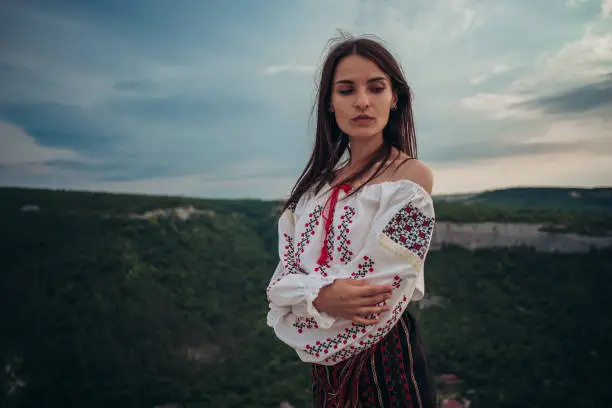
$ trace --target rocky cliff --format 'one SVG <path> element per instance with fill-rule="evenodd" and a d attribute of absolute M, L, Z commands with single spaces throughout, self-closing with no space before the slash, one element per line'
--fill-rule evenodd
<path fill-rule="evenodd" d="M 572 233 L 548 232 L 541 230 L 544 225 L 523 223 L 468 223 L 438 222 L 435 227 L 432 242 L 432 250 L 438 249 L 445 244 L 456 245 L 471 249 L 494 247 L 509 247 L 526 246 L 531 247 L 538 251 L 551 252 L 588 252 L 592 247 L 601 248 L 612 246 L 612 233 L 602 237 L 593 237 L 580 235 Z"/>

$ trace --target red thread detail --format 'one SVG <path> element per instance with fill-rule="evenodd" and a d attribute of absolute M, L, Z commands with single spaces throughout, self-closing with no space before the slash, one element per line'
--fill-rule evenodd
<path fill-rule="evenodd" d="M 348 184 L 343 184 L 337 187 L 334 187 L 324 207 L 328 207 L 327 211 L 327 215 L 323 214 L 323 218 L 325 221 L 325 236 L 322 247 L 320 256 L 317 262 L 320 266 L 321 265 L 327 262 L 329 258 L 329 255 L 327 246 L 328 242 L 328 238 L 332 225 L 335 208 L 336 207 L 340 190 L 344 191 L 346 195 L 350 192 L 351 188 Z"/>

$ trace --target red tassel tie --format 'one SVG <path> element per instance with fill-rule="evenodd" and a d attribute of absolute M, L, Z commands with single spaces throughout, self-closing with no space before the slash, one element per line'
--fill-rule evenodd
<path fill-rule="evenodd" d="M 323 218 L 325 221 L 325 237 L 321 251 L 320 257 L 317 262 L 320 266 L 327 262 L 329 258 L 328 248 L 328 239 L 331 229 L 334 216 L 335 207 L 336 207 L 340 190 L 344 191 L 346 195 L 350 192 L 351 188 L 348 184 L 344 184 L 333 188 L 332 192 L 328 198 L 326 202 L 325 207 L 327 207 L 327 215 L 323 214 Z"/>

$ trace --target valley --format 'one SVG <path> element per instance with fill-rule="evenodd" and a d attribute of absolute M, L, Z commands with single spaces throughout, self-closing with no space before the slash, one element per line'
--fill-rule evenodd
<path fill-rule="evenodd" d="M 2 225 L 0 284 L 0 361 L 2 365 L 0 405 L 12 408 L 50 406 L 179 407 L 277 407 L 284 400 L 296 408 L 309 407 L 309 371 L 292 352 L 277 341 L 265 324 L 265 287 L 276 262 L 276 213 L 279 203 L 256 200 L 223 200 L 44 190 L 0 189 L 0 210 Z M 537 205 L 539 190 L 525 190 L 519 203 L 515 197 L 508 205 L 475 200 L 475 195 L 451 201 L 439 200 L 434 246 L 426 264 L 428 297 L 412 307 L 420 320 L 437 374 L 455 375 L 464 382 L 459 397 L 470 399 L 472 408 L 495 407 L 605 406 L 608 396 L 606 376 L 612 357 L 606 342 L 612 332 L 608 316 L 612 289 L 611 207 L 599 191 L 594 205 L 587 193 L 569 195 L 567 203 L 557 197 Z M 574 200 L 589 199 L 582 212 Z"/>

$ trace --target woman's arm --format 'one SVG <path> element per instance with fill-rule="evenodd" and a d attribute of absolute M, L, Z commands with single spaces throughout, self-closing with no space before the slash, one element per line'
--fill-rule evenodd
<path fill-rule="evenodd" d="M 423 189 L 416 189 L 412 186 L 399 185 L 388 196 L 381 198 L 381 207 L 372 224 L 370 234 L 362 250 L 347 264 L 335 264 L 331 266 L 321 266 L 311 279 L 327 279 L 329 275 L 337 278 L 333 284 L 320 285 L 317 296 L 312 297 L 311 308 L 306 300 L 291 304 L 291 312 L 287 311 L 271 325 L 280 339 L 295 349 L 303 361 L 333 364 L 358 353 L 376 343 L 395 325 L 416 292 L 422 292 L 424 288 L 423 265 L 431 240 L 434 224 L 433 202 Z M 380 303 L 373 303 L 381 299 L 370 295 L 371 285 L 378 285 L 386 289 L 391 288 L 390 297 Z M 330 316 L 337 315 L 330 325 L 319 325 L 320 315 Z M 368 302 L 386 310 L 376 311 L 368 308 Z M 353 279 L 362 283 L 355 285 Z"/>

